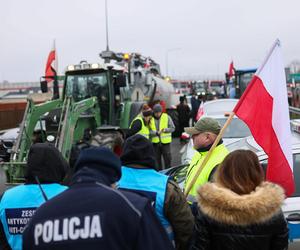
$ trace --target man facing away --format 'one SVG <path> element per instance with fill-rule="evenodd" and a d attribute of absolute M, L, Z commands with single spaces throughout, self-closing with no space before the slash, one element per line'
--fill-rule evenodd
<path fill-rule="evenodd" d="M 36 143 L 31 146 L 28 157 L 25 180 L 25 184 L 14 187 L 6 191 L 1 198 L 0 207 L 0 249 L 11 249 L 15 250 L 22 249 L 22 235 L 24 228 L 39 206 L 56 195 L 67 189 L 67 187 L 60 185 L 66 173 L 68 166 L 62 155 L 55 147 L 48 143 Z"/>
<path fill-rule="evenodd" d="M 152 145 L 150 141 L 140 135 L 134 135 L 126 140 L 124 145 L 123 152 L 121 156 L 122 165 L 122 176 L 118 184 L 120 189 L 134 192 L 146 197 L 150 200 L 161 223 L 168 234 L 170 241 L 175 242 L 176 248 L 179 249 L 188 249 L 189 242 L 193 231 L 194 219 L 187 202 L 180 188 L 175 182 L 170 180 L 167 176 L 156 171 L 155 153 Z"/>
<path fill-rule="evenodd" d="M 186 102 L 186 100 L 184 96 L 181 96 L 180 98 L 180 102 L 177 106 L 176 108 L 178 113 L 179 124 L 179 128 L 180 136 L 183 133 L 184 129 L 184 127 L 188 127 L 189 126 L 190 114 L 190 109 Z"/>
<path fill-rule="evenodd" d="M 217 120 L 209 117 L 204 117 L 197 121 L 194 127 L 189 127 L 185 128 L 185 132 L 192 136 L 194 147 L 196 151 L 189 165 L 186 177 L 185 185 L 185 189 L 189 186 L 193 179 L 198 169 L 205 158 L 215 140 L 220 132 L 221 127 Z M 207 163 L 206 163 L 196 181 L 189 192 L 188 197 L 188 202 L 191 204 L 196 201 L 197 191 L 198 187 L 202 185 L 211 180 L 217 166 L 222 162 L 225 157 L 229 152 L 227 148 L 224 146 L 222 138 L 217 145 L 213 150 L 211 155 Z"/>
<path fill-rule="evenodd" d="M 162 156 L 164 160 L 164 168 L 170 168 L 172 159 L 171 152 L 172 132 L 175 132 L 175 127 L 171 117 L 167 114 L 162 112 L 162 106 L 159 104 L 155 104 L 153 108 L 153 119 L 150 120 L 150 135 L 154 148 L 156 154 L 156 158 L 158 165 L 159 170 L 163 170 L 162 161 Z"/>
<path fill-rule="evenodd" d="M 121 178 L 121 163 L 119 159 L 112 151 L 107 148 L 101 147 L 92 147 L 82 150 L 75 165 L 75 173 L 71 182 L 69 189 L 47 202 L 39 208 L 25 230 L 23 236 L 23 246 L 24 250 L 31 249 L 72 249 L 76 250 L 89 249 L 127 250 L 136 249 L 144 250 L 173 249 L 164 230 L 155 215 L 148 200 L 132 193 L 118 191 L 114 189 L 116 182 Z"/>

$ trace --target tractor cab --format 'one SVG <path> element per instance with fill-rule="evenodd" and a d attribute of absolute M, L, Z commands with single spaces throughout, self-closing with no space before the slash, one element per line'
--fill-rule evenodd
<path fill-rule="evenodd" d="M 123 69 L 117 65 L 115 67 L 112 65 L 93 63 L 95 64 L 89 64 L 85 62 L 77 65 L 72 65 L 68 66 L 65 75 L 65 87 L 63 95 L 63 98 L 68 97 L 72 97 L 73 101 L 78 102 L 93 97 L 97 97 L 100 110 L 101 121 L 101 125 L 116 125 L 117 123 L 121 98 L 121 88 L 126 86 L 126 77 L 123 73 Z"/>

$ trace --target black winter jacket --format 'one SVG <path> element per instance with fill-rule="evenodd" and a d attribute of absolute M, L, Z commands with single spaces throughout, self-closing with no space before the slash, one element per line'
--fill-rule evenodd
<path fill-rule="evenodd" d="M 265 181 L 262 185 L 258 186 L 254 192 L 246 195 L 239 195 L 225 188 L 220 187 L 215 183 L 208 183 L 199 188 L 198 193 L 198 213 L 196 217 L 195 232 L 191 249 L 206 250 L 228 250 L 226 249 L 235 250 L 280 250 L 287 249 L 288 245 L 288 230 L 286 221 L 281 210 L 281 206 L 284 199 L 284 192 L 281 187 Z"/>

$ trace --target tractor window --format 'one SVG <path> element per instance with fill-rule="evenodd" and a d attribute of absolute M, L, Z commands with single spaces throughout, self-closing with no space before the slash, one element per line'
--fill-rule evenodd
<path fill-rule="evenodd" d="M 95 96 L 99 97 L 99 99 L 105 102 L 108 101 L 109 91 L 107 79 L 107 77 L 105 73 L 101 73 L 99 74 L 73 75 L 69 75 L 67 76 L 66 85 L 67 83 L 66 91 L 66 95 L 69 96 L 73 96 L 74 100 L 78 101 L 89 98 L 93 96 Z"/>
<path fill-rule="evenodd" d="M 239 82 L 241 94 L 244 92 L 251 80 L 254 74 L 255 73 L 250 72 L 252 73 L 248 73 L 242 74 L 238 77 L 241 77 L 239 78 Z"/>

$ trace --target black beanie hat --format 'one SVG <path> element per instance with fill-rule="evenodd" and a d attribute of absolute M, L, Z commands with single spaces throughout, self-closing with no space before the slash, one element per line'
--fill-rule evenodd
<path fill-rule="evenodd" d="M 150 168 L 156 169 L 156 165 L 155 154 L 154 149 L 152 144 L 148 139 L 143 136 L 139 134 L 135 134 L 126 140 L 123 148 L 123 152 L 121 156 L 122 165 L 126 165 L 125 166 L 134 164 L 137 165 L 141 165 Z"/>
<path fill-rule="evenodd" d="M 26 172 L 25 175 L 26 183 L 36 183 L 36 177 L 38 177 L 40 183 L 60 183 L 63 179 L 69 168 L 67 161 L 63 157 L 59 150 L 50 143 L 34 143 L 30 148 L 28 156 Z"/>
<path fill-rule="evenodd" d="M 121 177 L 121 162 L 119 158 L 109 149 L 105 147 L 88 147 L 90 148 L 83 149 L 80 154 L 75 164 L 75 172 L 84 167 L 86 167 L 96 169 L 105 174 L 109 179 L 111 183 L 117 182 Z"/>

